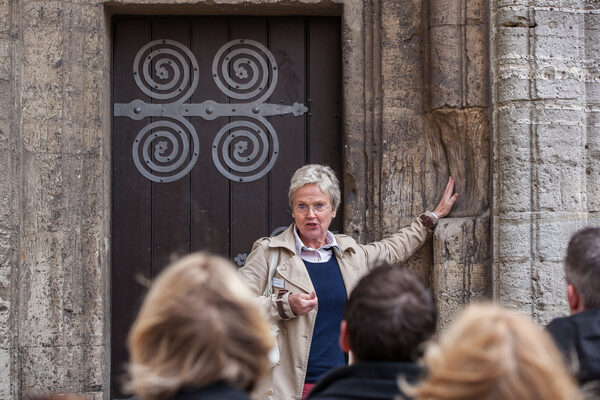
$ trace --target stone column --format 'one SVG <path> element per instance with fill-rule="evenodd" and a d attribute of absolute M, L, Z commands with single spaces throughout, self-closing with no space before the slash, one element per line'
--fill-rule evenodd
<path fill-rule="evenodd" d="M 18 13 L 14 5 L 6 1 L 0 1 L 0 110 L 0 144 L 0 204 L 0 399 L 11 399 L 17 391 L 18 383 L 18 356 L 15 351 L 18 316 L 15 299 L 17 295 L 16 277 L 19 254 L 18 250 L 19 238 L 19 210 L 20 194 L 17 182 L 21 173 L 20 162 L 21 154 L 19 148 L 20 139 L 16 127 L 15 115 L 19 115 L 19 100 L 16 95 L 19 91 L 18 69 L 21 62 L 15 50 L 20 46 L 17 28 Z"/>
<path fill-rule="evenodd" d="M 597 135 L 592 134 L 594 104 L 588 102 L 599 97 L 586 82 L 593 82 L 594 61 L 587 59 L 587 43 L 597 48 L 597 27 L 587 35 L 589 23 L 595 18 L 586 7 L 599 7 L 596 1 L 564 1 L 559 8 L 550 0 L 520 1 L 495 0 L 492 4 L 494 95 L 494 210 L 493 214 L 494 262 L 494 297 L 500 302 L 525 311 L 542 323 L 567 311 L 562 265 L 566 245 L 572 233 L 586 223 L 589 208 L 598 210 L 597 192 L 591 187 L 587 198 L 588 184 L 598 184 Z M 590 55 L 598 53 L 591 49 Z"/>
<path fill-rule="evenodd" d="M 10 52 L 12 66 L 7 87 L 12 102 L 6 109 L 11 119 L 8 138 L 10 151 L 4 152 L 12 165 L 5 168 L 12 180 L 12 191 L 2 187 L 12 205 L 0 212 L 12 214 L 5 221 L 12 225 L 7 235 L 0 234 L 1 246 L 14 245 L 15 252 L 0 250 L 3 261 L 0 273 L 0 318 L 4 318 L 2 307 L 10 308 L 11 324 L 0 321 L 1 329 L 10 328 L 11 340 L 7 342 L 4 334 L 0 343 L 0 374 L 5 374 L 5 346 L 10 342 L 11 387 L 0 386 L 0 398 L 20 398 L 28 393 L 63 392 L 85 393 L 94 398 L 101 398 L 105 357 L 105 307 L 109 299 L 105 284 L 109 279 L 107 253 L 109 222 L 109 168 L 105 159 L 109 141 L 104 135 L 108 131 L 104 116 L 110 109 L 104 101 L 109 97 L 107 54 L 101 51 L 104 30 L 102 5 L 96 2 L 44 1 L 9 2 L 9 20 L 12 25 Z M 5 301 L 5 267 L 12 272 L 11 304 Z M 0 142 L 5 146 L 7 137 L 3 131 Z"/>
<path fill-rule="evenodd" d="M 456 190 L 460 196 L 449 218 L 442 220 L 435 232 L 433 259 L 432 282 L 440 311 L 440 323 L 441 327 L 451 320 L 456 312 L 472 300 L 486 298 L 491 294 L 491 270 L 489 249 L 490 143 L 489 105 L 488 24 L 487 1 L 448 0 L 429 0 L 429 30 L 427 56 L 428 93 L 426 111 L 427 158 L 426 183 L 428 209 L 435 207 L 450 175 L 456 179 Z"/>

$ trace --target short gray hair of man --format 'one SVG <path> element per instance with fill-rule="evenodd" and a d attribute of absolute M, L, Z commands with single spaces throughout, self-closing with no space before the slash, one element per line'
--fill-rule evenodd
<path fill-rule="evenodd" d="M 290 206 L 293 210 L 293 199 L 295 192 L 303 186 L 309 184 L 317 184 L 322 192 L 329 196 L 333 209 L 337 209 L 340 205 L 341 197 L 338 178 L 336 176 L 335 172 L 328 166 L 316 164 L 308 164 L 298 169 L 292 177 L 288 193 Z"/>
<path fill-rule="evenodd" d="M 579 294 L 586 309 L 595 308 L 600 308 L 600 292 L 598 289 L 600 285 L 600 228 L 594 227 L 589 227 L 580 230 L 574 234 L 570 240 L 567 250 L 564 267 L 567 283 L 572 284 Z"/>

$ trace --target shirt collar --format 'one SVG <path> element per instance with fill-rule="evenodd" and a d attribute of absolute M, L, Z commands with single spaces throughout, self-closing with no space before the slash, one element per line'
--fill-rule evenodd
<path fill-rule="evenodd" d="M 300 254 L 302 250 L 306 249 L 307 250 L 312 250 L 329 249 L 333 248 L 340 252 L 340 249 L 337 243 L 335 236 L 328 230 L 325 238 L 326 244 L 319 249 L 313 249 L 304 245 L 298 234 L 296 225 L 294 225 L 293 231 L 294 235 L 297 254 Z"/>

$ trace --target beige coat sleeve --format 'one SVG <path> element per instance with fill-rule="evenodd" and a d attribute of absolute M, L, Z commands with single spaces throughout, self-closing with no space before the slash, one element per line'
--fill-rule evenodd
<path fill-rule="evenodd" d="M 425 242 L 432 231 L 424 225 L 418 217 L 408 226 L 401 229 L 392 236 L 379 241 L 360 246 L 363 252 L 366 260 L 367 268 L 370 270 L 383 263 L 393 264 L 403 262 L 413 255 Z M 437 224 L 437 220 L 431 212 L 424 212 L 428 217 Z"/>
<path fill-rule="evenodd" d="M 276 299 L 278 290 L 274 287 L 272 296 L 265 297 L 263 294 L 267 284 L 270 258 L 269 253 L 269 238 L 263 238 L 256 241 L 251 252 L 247 258 L 245 265 L 239 271 L 241 278 L 253 294 L 257 296 L 259 302 L 271 320 L 277 321 L 282 319 L 277 308 Z M 289 293 L 286 293 L 283 297 L 283 306 L 288 316 L 294 317 L 288 301 Z M 272 249 L 272 251 L 278 251 L 278 249 Z M 278 264 L 282 261 L 278 259 Z"/>

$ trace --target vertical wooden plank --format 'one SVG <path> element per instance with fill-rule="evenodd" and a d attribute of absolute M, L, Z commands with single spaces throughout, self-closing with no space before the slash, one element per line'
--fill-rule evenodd
<path fill-rule="evenodd" d="M 271 97 L 271 102 L 287 105 L 291 105 L 297 102 L 307 104 L 305 93 L 306 85 L 306 66 L 305 27 L 306 17 L 271 17 L 269 21 L 269 32 L 270 48 L 276 60 L 278 67 L 278 82 L 276 88 Z M 277 133 L 280 148 L 278 160 L 271 172 L 270 177 L 270 232 L 279 227 L 289 225 L 292 221 L 288 198 L 289 183 L 294 171 L 305 164 L 306 130 L 308 114 L 298 117 L 290 115 L 278 117 L 272 117 L 270 120 Z"/>
<path fill-rule="evenodd" d="M 140 174 L 134 165 L 131 149 L 137 133 L 150 121 L 146 120 L 136 121 L 126 117 L 113 117 L 112 152 L 112 241 L 111 358 L 111 396 L 121 396 L 120 378 L 125 371 L 123 367 L 128 359 L 126 347 L 126 337 L 147 290 L 139 284 L 137 277 L 142 276 L 147 278 L 151 277 L 151 186 L 150 181 Z M 128 103 L 136 98 L 147 102 L 151 100 L 136 87 L 133 75 L 133 64 L 134 58 L 139 49 L 150 40 L 150 22 L 149 18 L 114 17 L 113 22 L 113 38 L 112 95 L 114 103 Z"/>
<path fill-rule="evenodd" d="M 231 247 L 230 258 L 234 259 L 239 254 L 248 254 L 254 241 L 258 238 L 268 234 L 268 212 L 269 208 L 268 195 L 268 177 L 265 176 L 252 182 L 231 182 Z M 254 40 L 268 47 L 267 40 L 267 19 L 262 17 L 231 17 L 230 22 L 230 39 L 249 39 Z M 233 103 L 241 100 L 229 99 Z M 232 118 L 233 121 L 241 118 Z"/>
<path fill-rule="evenodd" d="M 309 72 L 309 91 L 311 116 L 309 120 L 309 162 L 329 165 L 336 171 L 341 185 L 343 176 L 342 165 L 341 103 L 341 36 L 340 19 L 336 17 L 310 17 L 309 22 L 308 64 Z M 330 230 L 342 232 L 343 217 L 341 207 L 332 223 Z"/>
<path fill-rule="evenodd" d="M 176 181 L 165 183 L 153 183 L 152 226 L 153 269 L 153 276 L 155 276 L 174 259 L 190 252 L 190 185 L 191 175 L 189 174 Z M 152 21 L 152 40 L 163 39 L 169 39 L 177 41 L 189 48 L 190 44 L 190 20 L 182 17 L 154 17 Z M 156 100 L 154 102 L 170 102 L 173 100 Z M 154 117 L 154 122 L 162 117 Z"/>
<path fill-rule="evenodd" d="M 229 122 L 229 118 L 219 118 L 207 121 L 200 117 L 193 117 L 192 123 L 198 133 L 200 141 L 200 155 L 196 167 L 192 170 L 191 189 L 192 196 L 191 215 L 192 251 L 207 250 L 228 257 L 230 248 L 229 233 L 230 220 L 229 191 L 230 184 L 228 179 L 219 172 L 212 161 L 211 150 L 214 138 L 222 127 Z M 197 17 L 192 24 L 192 50 L 198 60 L 200 76 L 198 88 L 192 99 L 195 104 L 210 100 L 220 103 L 228 103 L 228 98 L 217 86 L 212 76 L 212 65 L 213 59 L 218 50 L 228 41 L 228 22 L 226 17 L 216 17 Z"/>

